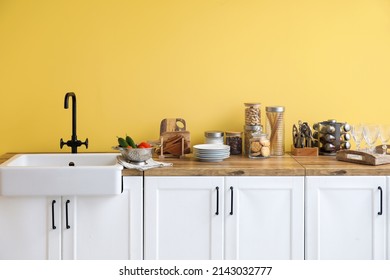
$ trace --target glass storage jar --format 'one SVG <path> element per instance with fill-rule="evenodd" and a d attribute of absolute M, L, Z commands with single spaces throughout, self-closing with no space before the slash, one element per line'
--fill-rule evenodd
<path fill-rule="evenodd" d="M 261 111 L 260 109 L 261 103 L 244 103 L 245 105 L 245 125 L 250 126 L 260 126 L 261 124 Z"/>
<path fill-rule="evenodd" d="M 273 107 L 266 107 L 266 131 L 270 138 L 270 146 L 271 156 L 280 156 L 284 155 L 285 150 L 284 143 L 284 131 L 285 127 L 284 114 L 285 108 L 281 106 L 275 106 Z"/>
<path fill-rule="evenodd" d="M 230 154 L 233 155 L 238 155 L 242 154 L 242 133 L 240 132 L 232 132 L 228 131 L 230 132 L 226 132 L 226 145 L 229 145 L 230 147 Z"/>
<path fill-rule="evenodd" d="M 220 131 L 206 131 L 205 134 L 205 143 L 208 144 L 224 144 L 224 132 Z"/>
<path fill-rule="evenodd" d="M 262 126 L 251 126 L 245 125 L 244 128 L 244 151 L 247 156 L 249 156 L 250 146 L 250 141 L 252 138 L 260 135 L 262 131 Z"/>
<path fill-rule="evenodd" d="M 261 133 L 261 132 L 256 135 L 250 139 L 249 158 L 266 158 L 270 156 L 270 142 L 266 133 Z"/>

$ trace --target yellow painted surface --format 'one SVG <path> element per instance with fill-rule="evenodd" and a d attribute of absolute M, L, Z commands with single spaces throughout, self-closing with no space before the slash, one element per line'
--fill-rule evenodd
<path fill-rule="evenodd" d="M 160 121 L 168 116 L 185 118 L 194 143 L 203 142 L 203 132 L 210 129 L 229 130 L 242 130 L 244 122 L 244 102 L 262 102 L 263 124 L 265 120 L 265 106 L 282 105 L 286 107 L 286 149 L 291 145 L 291 125 L 301 119 L 311 123 L 331 118 L 352 123 L 359 122 L 390 123 L 390 0 L 242 0 L 238 1 L 228 0 L 83 0 L 0 0 L 0 153 L 24 151 L 59 151 L 59 139 L 69 140 L 71 133 L 71 111 L 63 108 L 65 92 L 73 91 L 77 94 L 78 138 L 82 140 L 88 137 L 90 141 L 89 151 L 109 151 L 116 142 L 116 136 L 128 134 L 139 141 L 158 138 Z"/>

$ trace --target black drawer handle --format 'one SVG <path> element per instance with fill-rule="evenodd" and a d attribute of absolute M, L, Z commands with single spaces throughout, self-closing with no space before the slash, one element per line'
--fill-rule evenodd
<path fill-rule="evenodd" d="M 67 200 L 65 205 L 66 207 L 66 228 L 69 229 L 70 229 L 70 227 L 68 219 L 68 206 L 70 202 L 70 200 Z"/>
<path fill-rule="evenodd" d="M 383 213 L 383 191 L 381 187 L 379 185 L 378 189 L 380 192 L 380 212 L 379 210 L 378 215 L 382 215 Z"/>
<path fill-rule="evenodd" d="M 231 193 L 231 206 L 230 215 L 233 215 L 233 188 L 231 185 L 230 189 Z"/>
<path fill-rule="evenodd" d="M 216 187 L 216 210 L 215 215 L 219 215 L 219 187 Z"/>
<path fill-rule="evenodd" d="M 54 206 L 56 202 L 56 200 L 52 200 L 52 229 L 54 230 L 56 229 L 55 222 L 55 211 Z"/>

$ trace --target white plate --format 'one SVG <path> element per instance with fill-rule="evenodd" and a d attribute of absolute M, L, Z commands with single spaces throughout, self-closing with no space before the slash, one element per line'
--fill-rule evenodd
<path fill-rule="evenodd" d="M 228 158 L 229 156 L 230 155 L 218 156 L 203 156 L 194 154 L 194 157 L 201 158 Z"/>
<path fill-rule="evenodd" d="M 227 155 L 231 153 L 229 151 L 219 152 L 207 152 L 193 151 L 194 154 L 205 155 Z"/>
<path fill-rule="evenodd" d="M 194 149 L 209 150 L 230 150 L 230 146 L 229 145 L 217 144 L 198 144 L 193 146 Z"/>

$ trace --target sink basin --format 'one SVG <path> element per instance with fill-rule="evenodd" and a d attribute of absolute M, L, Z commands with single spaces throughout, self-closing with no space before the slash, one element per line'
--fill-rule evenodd
<path fill-rule="evenodd" d="M 93 154 L 86 153 L 84 154 L 20 154 L 13 157 L 0 165 L 0 195 L 5 196 L 34 196 L 97 195 L 107 195 L 120 194 L 122 190 L 122 172 L 123 167 L 117 163 L 116 157 L 120 154 L 114 153 L 100 153 Z"/>

